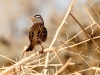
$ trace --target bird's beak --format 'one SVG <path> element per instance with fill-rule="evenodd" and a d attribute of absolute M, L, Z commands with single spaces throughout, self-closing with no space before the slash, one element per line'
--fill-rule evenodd
<path fill-rule="evenodd" d="M 34 21 L 34 18 L 30 18 L 30 20 Z"/>

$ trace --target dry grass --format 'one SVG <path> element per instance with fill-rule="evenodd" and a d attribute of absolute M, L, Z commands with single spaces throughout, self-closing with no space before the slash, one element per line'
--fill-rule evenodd
<path fill-rule="evenodd" d="M 95 75 L 99 75 L 100 68 L 99 67 L 99 60 L 97 60 L 97 59 L 90 56 L 84 55 L 80 53 L 82 53 L 81 51 L 77 52 L 71 47 L 74 47 L 78 45 L 80 45 L 89 41 L 92 41 L 93 42 L 95 47 L 95 52 L 96 50 L 99 54 L 100 52 L 100 48 L 96 42 L 95 39 L 96 39 L 100 38 L 100 36 L 92 37 L 85 31 L 89 29 L 88 28 L 92 27 L 93 26 L 98 26 L 96 27 L 100 28 L 100 25 L 97 23 L 95 21 L 84 4 L 83 3 L 83 8 L 86 12 L 90 18 L 92 22 L 93 23 L 87 26 L 89 27 L 83 28 L 81 24 L 74 16 L 71 12 L 72 8 L 74 5 L 76 1 L 77 0 L 73 0 L 69 7 L 68 11 L 67 11 L 65 16 L 62 22 L 57 30 L 55 35 L 49 47 L 44 50 L 45 54 L 43 55 L 39 54 L 39 52 L 37 52 L 26 57 L 24 57 L 20 60 L 17 62 L 10 59 L 4 56 L 0 55 L 2 57 L 5 59 L 6 59 L 13 63 L 14 64 L 8 67 L 3 66 L 1 69 L 0 75 L 67 75 L 65 74 L 70 75 L 82 75 L 82 72 L 90 71 L 94 70 L 95 71 Z M 81 31 L 74 36 L 67 40 L 68 41 L 63 42 L 56 37 L 58 36 L 60 31 L 64 24 L 67 24 L 66 20 L 69 15 L 71 15 L 71 16 L 82 29 Z M 80 62 L 78 64 L 74 62 L 72 62 L 73 58 L 69 58 L 67 62 L 65 64 L 62 60 L 59 55 L 59 53 L 62 51 L 64 51 L 69 53 L 73 55 L 77 55 L 77 57 L 86 63 L 88 67 L 87 69 L 79 70 L 75 72 L 68 72 L 68 73 L 64 71 L 69 71 L 65 69 L 70 65 L 73 66 L 82 64 Z M 75 43 L 72 45 L 67 45 L 71 40 L 75 39 L 78 35 L 82 33 L 83 31 L 86 35 L 87 36 L 85 40 L 81 41 L 82 42 Z M 88 61 L 83 58 L 88 58 L 89 60 L 94 61 L 96 62 L 96 66 L 91 66 Z M 92 4 L 93 3 L 89 0 L 90 4 L 89 8 L 92 7 L 98 16 L 100 18 L 98 13 L 95 8 Z M 55 64 L 53 62 L 53 64 L 51 63 L 55 58 L 58 59 L 59 62 Z M 56 41 L 60 42 L 62 44 L 55 47 L 54 45 Z M 40 67 L 40 70 L 37 70 L 37 68 L 39 69 Z M 66 49 L 71 49 L 69 50 Z M 80 65 L 82 66 L 84 65 Z M 51 68 L 52 67 L 54 68 Z"/>

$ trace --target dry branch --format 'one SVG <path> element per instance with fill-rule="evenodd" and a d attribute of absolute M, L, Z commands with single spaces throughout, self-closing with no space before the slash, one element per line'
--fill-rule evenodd
<path fill-rule="evenodd" d="M 80 42 L 69 46 L 68 47 L 64 47 L 61 49 L 65 49 L 66 48 L 67 49 L 69 47 L 74 47 L 87 42 L 91 40 L 90 39 L 86 39 L 86 40 Z M 97 37 L 93 37 L 93 39 L 99 39 L 100 37 L 100 36 L 95 36 Z M 64 44 L 65 44 L 65 43 L 64 42 Z"/>
<path fill-rule="evenodd" d="M 63 44 L 60 46 L 58 47 L 63 47 L 64 45 L 65 44 L 66 44 L 75 38 L 84 31 L 82 29 L 81 31 L 69 39 Z M 92 26 L 96 24 L 92 24 L 87 27 L 83 29 L 86 30 Z"/>
<path fill-rule="evenodd" d="M 98 66 L 91 67 L 91 66 L 88 61 L 83 58 L 83 57 L 93 60 L 91 61 L 99 62 L 100 62 L 100 61 L 92 57 L 87 55 L 83 55 L 80 53 L 79 53 L 72 51 L 72 52 L 69 50 L 64 50 L 68 48 L 73 50 L 75 49 L 70 48 L 78 45 L 79 45 L 83 43 L 86 43 L 88 41 L 92 40 L 92 41 L 96 46 L 99 50 L 100 49 L 99 47 L 94 40 L 95 39 L 100 38 L 100 36 L 98 36 L 91 38 L 89 34 L 85 31 L 92 26 L 96 25 L 98 26 L 95 26 L 100 28 L 100 25 L 98 23 L 97 24 L 93 18 L 90 14 L 85 6 L 86 5 L 83 5 L 85 10 L 89 16 L 93 23 L 87 27 L 85 28 L 82 27 L 82 26 L 70 12 L 76 0 L 73 0 L 69 7 L 68 11 L 67 11 L 65 16 L 62 22 L 58 28 L 54 37 L 49 47 L 50 48 L 45 49 L 44 52 L 45 53 L 47 53 L 47 56 L 45 57 L 43 57 L 39 59 L 40 56 L 38 55 L 40 55 L 39 52 L 37 52 L 27 57 L 22 58 L 20 61 L 16 62 L 10 59 L 5 57 L 5 56 L 0 55 L 0 56 L 5 58 L 10 61 L 14 63 L 12 66 L 8 67 L 4 67 L 0 69 L 0 70 L 3 69 L 4 69 L 4 70 L 0 72 L 0 75 L 7 75 L 8 71 L 10 73 L 9 75 L 13 74 L 18 75 L 19 75 L 18 73 L 22 74 L 22 75 L 26 74 L 31 75 L 51 75 L 46 72 L 49 72 L 51 69 L 49 69 L 49 67 L 53 67 L 52 66 L 56 68 L 56 72 L 55 73 L 52 69 L 53 74 L 58 75 L 62 74 L 64 69 L 69 65 L 80 65 L 80 63 L 71 63 L 71 59 L 72 61 L 71 57 L 66 63 L 67 64 L 63 64 L 63 62 L 59 56 L 58 55 L 59 52 L 63 50 L 64 51 L 72 54 L 73 55 L 75 54 L 79 56 L 85 63 L 86 64 L 87 64 L 89 68 L 87 69 L 80 70 L 76 72 L 70 73 L 67 75 L 83 75 L 80 73 L 85 72 L 89 70 L 96 70 L 95 75 L 99 74 L 97 73 L 100 72 L 99 64 L 96 65 Z M 73 17 L 75 21 L 79 24 L 82 29 L 82 30 L 73 37 L 68 40 L 62 45 L 55 47 L 53 47 L 53 46 L 56 41 L 60 31 L 66 21 L 65 21 L 67 18 L 69 14 Z M 67 43 L 76 37 L 83 32 L 85 32 L 85 34 L 86 34 L 88 38 L 85 40 L 78 43 L 76 43 L 72 45 L 67 46 Z M 56 57 L 57 57 L 60 63 L 61 64 L 51 64 L 51 61 Z M 39 73 L 37 70 L 36 72 L 34 68 L 38 68 L 36 67 L 43 67 L 45 68 L 41 70 L 43 71 Z M 22 63 L 22 67 L 24 67 L 20 73 L 19 71 L 19 67 Z M 28 61 L 30 60 L 35 57 L 36 57 L 34 60 L 35 61 Z M 99 16 L 98 12 L 97 12 L 93 6 L 92 6 L 97 14 Z M 91 5 L 92 5 L 91 1 L 89 0 Z M 50 55 L 52 58 L 50 59 L 49 60 Z M 57 66 L 58 67 L 60 67 L 59 71 L 58 69 Z M 50 54 L 49 53 L 49 52 L 53 52 Z M 31 72 L 31 73 L 28 72 L 32 71 Z M 37 63 L 39 64 L 34 64 Z M 92 32 L 94 32 L 93 30 Z M 45 63 L 44 61 L 45 59 Z M 53 57 L 52 56 L 53 54 Z M 26 63 L 27 62 L 29 63 Z"/>
<path fill-rule="evenodd" d="M 75 72 L 74 75 L 83 75 L 81 73 L 77 72 Z"/>
<path fill-rule="evenodd" d="M 84 4 L 83 5 L 85 11 L 86 11 L 93 23 L 94 24 L 96 24 L 100 29 L 100 25 L 97 24 L 92 17 L 88 11 Z"/>
<path fill-rule="evenodd" d="M 57 30 L 55 35 L 51 43 L 49 48 L 51 48 L 55 42 L 60 31 L 65 22 L 65 21 L 67 18 L 74 4 L 76 0 L 73 0 L 69 7 L 69 8 L 62 22 Z M 49 60 L 49 53 L 48 51 L 47 56 L 45 62 L 45 68 L 49 67 L 48 66 Z M 47 69 L 45 69 L 44 72 L 45 75 L 47 73 Z"/>
<path fill-rule="evenodd" d="M 79 25 L 87 36 L 87 37 L 91 39 L 91 40 L 100 51 L 100 48 L 96 43 L 93 38 L 89 37 L 91 36 L 86 32 L 82 26 L 71 13 L 70 14 L 73 18 Z M 97 51 L 100 53 L 98 50 Z M 94 21 L 94 20 L 93 19 L 93 21 Z"/>
<path fill-rule="evenodd" d="M 70 58 L 62 68 L 55 73 L 55 75 L 60 75 L 69 64 L 70 63 L 72 59 Z"/>
<path fill-rule="evenodd" d="M 35 54 L 39 55 L 39 52 L 37 52 L 29 56 L 24 58 L 21 60 L 17 62 L 13 65 L 9 67 L 1 72 L 0 73 L 1 75 L 5 74 L 5 73 L 10 71 L 14 69 L 12 68 L 15 68 L 27 61 L 31 59 L 37 55 Z M 45 52 L 52 51 L 53 48 L 49 49 L 51 48 L 48 48 L 43 51 Z"/>

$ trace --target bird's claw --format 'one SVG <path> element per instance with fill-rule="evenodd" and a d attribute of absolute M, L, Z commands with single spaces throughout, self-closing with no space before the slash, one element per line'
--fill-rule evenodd
<path fill-rule="evenodd" d="M 42 49 L 40 52 L 39 50 L 39 54 L 44 54 L 44 51 Z"/>

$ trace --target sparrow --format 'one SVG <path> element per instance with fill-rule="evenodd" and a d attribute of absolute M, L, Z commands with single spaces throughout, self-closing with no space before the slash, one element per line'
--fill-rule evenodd
<path fill-rule="evenodd" d="M 25 52 L 34 50 L 36 45 L 40 45 L 42 48 L 41 53 L 43 53 L 44 46 L 43 48 L 42 43 L 46 41 L 47 37 L 47 30 L 44 25 L 44 21 L 41 15 L 35 15 L 34 18 L 31 18 L 32 22 L 33 20 L 33 25 L 30 29 L 29 34 L 29 38 L 30 44 L 26 50 L 27 51 Z"/>

